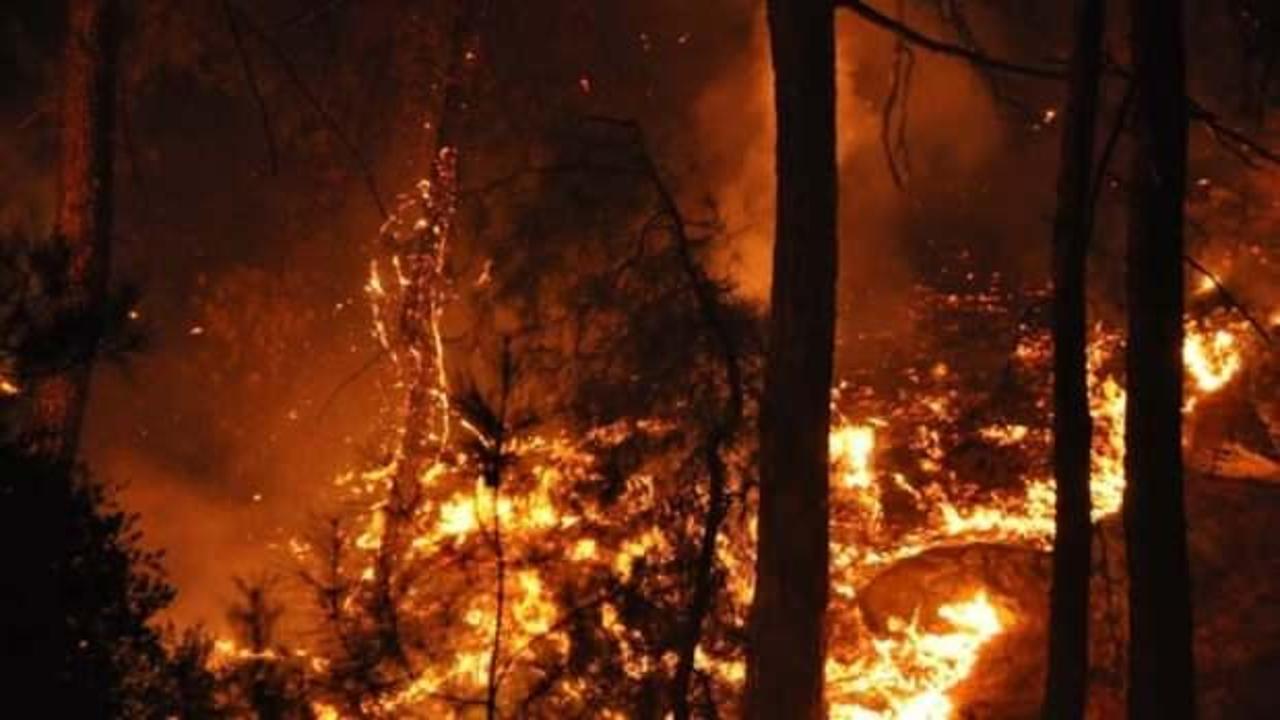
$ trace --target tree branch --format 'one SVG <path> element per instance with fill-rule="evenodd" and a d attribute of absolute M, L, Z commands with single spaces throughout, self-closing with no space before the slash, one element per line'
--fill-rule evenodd
<path fill-rule="evenodd" d="M 269 111 L 264 98 L 250 57 L 244 45 L 243 38 L 235 12 L 229 0 L 223 0 L 222 6 L 235 47 L 250 91 L 258 110 L 268 153 L 269 170 L 272 177 L 278 174 L 279 166 L 277 145 Z"/>
<path fill-rule="evenodd" d="M 981 52 L 929 36 L 904 23 L 885 15 L 861 0 L 835 0 L 835 6 L 849 10 L 870 23 L 894 34 L 908 42 L 935 53 L 963 60 L 975 66 L 1008 74 L 1039 79 L 1060 81 L 1066 79 L 1066 66 L 1056 62 L 1050 66 L 1029 65 L 991 56 Z M 1218 115 L 1194 98 L 1187 96 L 1186 103 L 1189 117 L 1203 125 L 1230 150 L 1248 164 L 1256 166 L 1255 156 L 1280 167 L 1280 154 L 1241 131 L 1226 124 Z M 1122 78 L 1131 79 L 1131 71 L 1113 62 L 1108 62 L 1109 72 Z"/>
<path fill-rule="evenodd" d="M 268 50 L 287 78 L 295 87 L 301 97 L 310 106 L 330 132 L 351 157 L 370 194 L 382 217 L 389 218 L 390 214 L 378 188 L 371 169 L 362 154 L 337 121 L 302 78 L 297 68 L 279 45 L 266 33 L 248 18 L 246 14 L 237 10 L 228 1 L 228 7 L 240 20 L 244 28 Z"/>
<path fill-rule="evenodd" d="M 1250 324 L 1268 346 L 1272 346 L 1272 337 L 1265 327 L 1253 315 L 1229 290 L 1214 273 L 1190 255 L 1184 255 L 1184 261 L 1191 267 L 1206 277 L 1214 285 L 1220 296 L 1230 307 L 1240 313 Z"/>
<path fill-rule="evenodd" d="M 861 0 L 835 0 L 835 6 L 849 10 L 870 23 L 895 34 L 904 40 L 935 53 L 961 59 L 978 66 L 1009 74 L 1044 79 L 1062 80 L 1066 78 L 1066 66 L 1034 66 L 996 58 L 978 51 L 931 37 L 900 21 L 885 15 Z"/>

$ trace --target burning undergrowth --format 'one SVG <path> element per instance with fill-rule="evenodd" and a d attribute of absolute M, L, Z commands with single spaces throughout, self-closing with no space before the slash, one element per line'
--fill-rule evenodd
<path fill-rule="evenodd" d="M 303 577 L 312 632 L 293 655 L 306 667 L 318 715 L 329 717 L 659 717 L 686 696 L 696 717 L 737 715 L 754 566 L 754 404 L 762 360 L 758 310 L 703 268 L 726 230 L 711 202 L 686 216 L 633 124 L 605 120 L 589 124 L 589 139 L 544 168 L 508 177 L 504 191 L 536 198 L 523 210 L 482 218 L 458 189 L 454 150 L 438 153 L 433 171 L 387 225 L 368 282 L 376 339 L 397 368 L 391 393 L 407 398 L 367 466 L 337 478 L 331 518 L 289 546 Z M 1038 654 L 1039 648 L 999 648 L 1044 620 L 1043 569 L 1053 530 L 1048 384 L 1050 355 L 1044 290 L 1016 289 L 975 268 L 950 268 L 960 282 L 917 285 L 907 303 L 916 332 L 909 337 L 857 337 L 894 367 L 852 373 L 834 390 L 831 453 L 832 566 L 827 696 L 834 718 L 951 718 L 988 652 Z M 1089 360 L 1094 518 L 1104 525 L 1119 509 L 1124 489 L 1122 343 L 1120 330 L 1100 320 L 1093 328 Z M 1259 350 L 1239 312 L 1209 304 L 1187 322 L 1188 416 L 1235 385 Z M 1119 668 L 1123 656 L 1114 651 L 1102 661 Z"/>
<path fill-rule="evenodd" d="M 473 344 L 467 373 L 451 372 L 451 348 L 434 333 L 425 336 L 442 354 L 432 361 L 430 459 L 413 478 L 410 504 L 397 505 L 403 457 L 391 441 L 381 462 L 336 480 L 340 511 L 314 536 L 291 543 L 315 606 L 315 633 L 303 658 L 323 700 L 315 706 L 320 715 L 544 717 L 647 717 L 667 709 L 685 652 L 692 657 L 690 693 L 698 714 L 733 716 L 745 670 L 743 650 L 753 571 L 752 390 L 760 361 L 751 310 L 717 287 L 715 306 L 742 341 L 732 359 L 747 390 L 746 427 L 709 449 L 706 438 L 730 389 L 715 356 L 714 332 L 691 284 L 706 276 L 688 274 L 679 215 L 647 228 L 624 261 L 593 258 L 594 274 L 575 289 L 591 288 L 592 322 L 503 334 L 500 341 Z M 960 293 L 919 286 L 911 303 L 920 326 L 940 329 L 927 344 L 900 350 L 898 370 L 848 378 L 832 395 L 838 423 L 832 433 L 832 589 L 828 692 L 833 718 L 946 718 L 957 709 L 951 693 L 966 683 L 992 644 L 1044 611 L 999 579 L 1042 564 L 1054 528 L 1047 387 L 1050 347 L 1041 312 L 1046 295 L 1001 289 L 998 279 Z M 1089 363 L 1095 519 L 1103 520 L 1117 512 L 1123 493 L 1123 391 L 1119 332 L 1100 323 L 1094 328 Z M 1233 384 L 1255 349 L 1245 322 L 1223 310 L 1187 322 L 1188 414 L 1204 399 Z M 963 354 L 939 354 L 939 337 L 966 335 L 1003 328 L 1004 364 L 988 384 L 974 384 Z M 397 262 L 369 284 L 380 318 L 390 317 L 412 282 Z M 452 287 L 440 302 L 474 302 L 503 280 L 497 259 L 463 290 Z M 910 564 L 999 565 L 1002 552 L 1017 555 L 1004 571 L 939 572 L 929 588 Z M 717 453 L 723 485 L 714 483 L 707 452 Z M 396 348 L 396 331 L 379 321 L 379 338 Z M 414 232 L 436 232 L 431 224 L 413 223 Z"/>

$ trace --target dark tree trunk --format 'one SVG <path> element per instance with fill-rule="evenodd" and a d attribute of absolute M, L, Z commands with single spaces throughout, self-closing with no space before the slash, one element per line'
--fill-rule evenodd
<path fill-rule="evenodd" d="M 62 82 L 59 187 L 55 234 L 68 250 L 65 307 L 59 309 L 69 316 L 84 316 L 102 304 L 106 292 L 113 211 L 113 155 L 117 52 L 117 0 L 70 0 Z M 78 357 L 75 366 L 38 379 L 31 390 L 31 403 L 24 431 L 26 447 L 34 457 L 58 467 L 68 467 L 75 459 L 88 392 L 95 338 L 76 338 L 89 349 L 88 357 Z"/>
<path fill-rule="evenodd" d="M 1183 216 L 1187 155 L 1187 115 L 1182 0 L 1131 0 L 1132 53 L 1136 91 L 1132 201 L 1127 259 L 1127 296 L 1129 325 L 1127 355 L 1126 467 L 1127 481 L 1124 510 L 1130 590 L 1129 717 L 1177 719 L 1194 717 L 1192 618 L 1184 507 L 1181 438 L 1183 307 Z"/>
<path fill-rule="evenodd" d="M 828 446 L 836 284 L 836 218 L 834 9 L 830 0 L 769 0 L 768 13 L 774 71 L 777 130 L 777 219 L 765 379 L 760 426 L 760 490 L 756 584 L 748 658 L 746 716 L 758 720 L 785 718 L 808 720 L 824 717 L 823 686 L 828 588 Z"/>
<path fill-rule="evenodd" d="M 1084 717 L 1087 684 L 1091 537 L 1090 457 L 1092 428 L 1088 405 L 1087 370 L 1086 265 L 1093 224 L 1092 189 L 1091 184 L 1105 23 L 1105 0 L 1078 0 L 1076 35 L 1064 121 L 1053 244 L 1054 439 L 1053 458 L 1056 487 L 1055 536 L 1053 551 L 1053 581 L 1051 594 L 1049 659 L 1043 717 L 1055 720 L 1078 720 Z"/>

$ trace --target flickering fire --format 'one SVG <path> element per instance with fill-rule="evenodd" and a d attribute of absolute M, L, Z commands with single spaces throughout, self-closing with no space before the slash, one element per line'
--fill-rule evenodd
<path fill-rule="evenodd" d="M 402 387 L 425 381 L 431 403 L 428 438 L 435 450 L 414 481 L 417 500 L 406 517 L 391 514 L 389 498 L 405 472 L 403 447 L 381 466 L 339 478 L 339 492 L 364 510 L 347 548 L 366 594 L 378 583 L 380 553 L 390 533 L 408 534 L 408 557 L 430 586 L 414 586 L 402 600 L 431 645 L 407 670 L 409 677 L 367 709 L 371 715 L 453 717 L 487 696 L 499 706 L 537 687 L 562 708 L 603 717 L 625 717 L 626 706 L 614 707 L 573 675 L 551 680 L 547 669 L 585 660 L 572 656 L 584 622 L 597 630 L 623 677 L 636 682 L 673 674 L 678 658 L 629 617 L 628 596 L 653 578 L 651 569 L 676 559 L 680 535 L 696 537 L 698 528 L 669 525 L 670 468 L 640 467 L 628 471 L 608 504 L 585 502 L 580 489 L 597 476 L 600 456 L 634 439 L 678 439 L 680 426 L 670 418 L 640 418 L 576 434 L 551 429 L 505 439 L 501 448 L 451 407 L 441 317 L 452 292 L 443 268 L 454 202 L 447 172 L 438 184 L 424 183 L 383 230 L 401 250 L 423 233 L 433 239 L 426 252 L 406 261 L 399 250 L 371 265 L 367 290 L 374 312 L 374 336 L 401 369 Z M 1049 549 L 1054 531 L 1054 482 L 1040 468 L 1006 487 L 978 493 L 978 482 L 949 469 L 950 433 L 962 411 L 958 374 L 938 361 L 916 373 L 917 391 L 907 402 L 879 401 L 872 413 L 841 402 L 850 385 L 837 387 L 829 446 L 832 480 L 831 612 L 835 622 L 828 663 L 828 701 L 835 720 L 946 720 L 955 710 L 951 694 L 973 672 L 987 646 L 1020 620 L 982 587 L 891 621 L 883 633 L 866 628 L 859 596 L 881 570 L 931 549 L 986 541 Z M 1092 462 L 1093 516 L 1101 519 L 1119 510 L 1124 490 L 1124 389 L 1115 371 L 1119 335 L 1097 326 L 1089 351 L 1089 401 L 1095 429 Z M 754 588 L 754 504 L 745 492 L 741 513 L 731 514 L 717 536 L 714 557 L 723 580 L 721 621 L 744 627 Z M 1226 386 L 1243 367 L 1243 349 L 1234 327 L 1188 324 L 1184 356 L 1193 400 Z M 1049 449 L 1048 429 L 999 419 L 970 432 L 988 446 L 1042 458 Z M 695 650 L 695 668 L 730 696 L 738 695 L 746 674 L 740 647 L 702 643 Z M 500 450 L 511 460 L 500 483 L 485 475 L 481 461 L 449 446 L 451 422 L 488 451 Z M 1042 377 L 1052 348 L 1042 332 L 1019 342 L 1012 358 Z M 990 310 L 1002 301 L 996 292 L 971 297 L 947 295 L 942 302 L 952 308 L 971 302 Z M 890 500 L 915 512 L 910 524 L 890 517 Z M 423 304 L 409 326 L 400 317 L 417 292 Z M 318 550 L 309 543 L 290 545 L 304 562 Z M 431 264 L 431 287 L 420 288 L 423 261 Z M 317 716 L 335 716 L 335 708 L 316 706 Z M 892 448 L 897 464 L 882 462 Z"/>
<path fill-rule="evenodd" d="M 1230 382 L 1239 372 L 1243 365 L 1243 360 L 1241 344 L 1235 333 L 1227 328 L 1203 329 L 1195 323 L 1188 323 L 1183 350 L 1183 360 L 1189 376 L 1193 382 L 1196 390 L 1205 394 L 1217 391 Z"/>
<path fill-rule="evenodd" d="M 669 421 L 643 420 L 601 428 L 585 436 L 528 434 L 513 441 L 511 451 L 521 469 L 503 487 L 488 487 L 468 456 L 444 454 L 419 479 L 426 499 L 413 521 L 412 553 L 429 568 L 441 561 L 438 592 L 450 592 L 458 621 L 448 625 L 448 637 L 401 691 L 380 701 L 377 713 L 434 712 L 443 717 L 455 712 L 443 698 L 480 697 L 496 676 L 505 689 L 530 686 L 542 665 L 566 662 L 571 651 L 570 623 L 579 611 L 573 599 L 591 607 L 619 656 L 622 671 L 635 681 L 674 669 L 675 655 L 647 652 L 644 637 L 628 623 L 618 597 L 566 597 L 564 579 L 609 575 L 626 584 L 644 564 L 655 564 L 675 553 L 669 529 L 649 521 L 662 501 L 655 476 L 640 471 L 627 478 L 613 513 L 580 502 L 572 489 L 595 470 L 595 453 L 642 433 L 659 437 L 676 429 Z M 1052 540 L 1054 500 L 1051 477 L 1025 477 L 1019 488 L 971 498 L 944 487 L 945 448 L 938 430 L 956 413 L 952 396 L 943 391 L 918 398 L 922 414 L 907 433 L 900 418 L 842 416 L 831 432 L 833 613 L 860 626 L 859 591 L 883 568 L 932 548 L 978 542 L 1000 542 L 1048 548 Z M 828 697 L 833 718 L 844 720 L 944 720 L 955 712 L 950 693 L 969 676 L 987 646 L 1017 620 L 981 587 L 934 608 L 918 607 L 915 616 L 893 619 L 884 635 L 859 628 L 855 647 L 833 646 L 828 667 Z M 1124 389 L 1111 370 L 1120 339 L 1098 328 L 1089 354 L 1090 406 L 1094 418 L 1093 497 L 1095 519 L 1118 511 L 1123 496 Z M 1243 362 L 1241 342 L 1230 328 L 1188 328 L 1186 359 L 1196 398 L 1221 389 L 1238 373 Z M 718 540 L 716 558 L 725 573 L 725 594 L 742 623 L 753 591 L 752 527 L 747 523 L 726 529 Z M 977 435 L 995 447 L 1045 449 L 1045 432 L 1015 423 L 997 423 L 979 429 Z M 695 666 L 727 687 L 740 687 L 745 675 L 743 657 L 699 646 Z M 918 477 L 878 467 L 883 435 L 897 433 L 919 454 Z M 372 500 L 383 496 L 397 470 L 391 464 L 340 479 L 347 492 Z M 354 544 L 371 568 L 384 532 L 385 515 L 375 501 Z M 911 527 L 886 527 L 884 502 L 888 492 L 900 493 L 915 503 L 923 519 Z M 1033 364 L 1047 358 L 1047 344 L 1040 342 L 1019 348 L 1018 358 Z M 567 679 L 559 691 L 566 704 L 586 696 L 584 688 Z M 448 578 L 456 558 L 466 557 L 472 566 L 455 581 Z M 420 599 L 424 616 L 441 600 L 425 591 Z M 930 373 L 934 381 L 950 381 L 949 373 Z M 315 549 L 303 544 L 294 548 L 304 555 Z"/>
<path fill-rule="evenodd" d="M 892 637 L 872 641 L 873 652 L 846 666 L 834 661 L 827 668 L 829 690 L 837 689 L 842 694 L 876 698 L 875 708 L 853 703 L 833 702 L 831 709 L 832 720 L 875 720 L 886 718 L 901 720 L 947 720 L 954 709 L 947 692 L 966 678 L 978 660 L 982 647 L 1004 629 L 998 611 L 982 591 L 971 598 L 942 606 L 937 611 L 938 619 L 946 628 L 932 631 L 922 630 L 920 618 L 916 617 L 891 629 Z"/>
<path fill-rule="evenodd" d="M 872 425 L 847 424 L 836 428 L 831 432 L 829 452 L 834 459 L 843 484 L 850 488 L 868 488 L 874 479 L 871 470 L 871 457 L 875 444 L 875 431 Z"/>

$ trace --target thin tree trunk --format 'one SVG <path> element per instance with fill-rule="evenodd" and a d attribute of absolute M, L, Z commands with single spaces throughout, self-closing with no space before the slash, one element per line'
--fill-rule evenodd
<path fill-rule="evenodd" d="M 106 294 L 113 213 L 113 171 L 118 37 L 116 0 L 69 0 L 69 19 L 62 78 L 59 189 L 55 234 L 69 252 L 64 312 L 74 316 L 87 314 L 101 305 Z M 37 380 L 33 386 L 24 443 L 33 456 L 61 468 L 74 463 L 86 404 L 96 338 L 81 338 L 88 352 L 71 367 Z"/>
<path fill-rule="evenodd" d="M 500 481 L 493 488 L 493 520 L 494 524 L 492 543 L 495 560 L 495 622 L 491 642 L 486 691 L 485 714 L 486 720 L 495 720 L 499 719 L 498 697 L 500 681 L 499 676 L 506 605 L 506 560 L 500 508 L 500 498 L 501 486 Z M 502 453 L 501 445 L 497 452 Z"/>
<path fill-rule="evenodd" d="M 441 348 L 436 331 L 442 301 L 444 261 L 453 229 L 458 179 L 458 144 L 467 105 L 467 96 L 478 59 L 478 26 L 489 0 L 460 0 L 451 37 L 452 42 L 438 116 L 433 120 L 436 132 L 428 179 L 429 187 L 425 201 L 426 229 L 419 233 L 405 258 L 408 280 L 398 322 L 401 339 L 409 351 L 405 355 L 411 363 L 403 432 L 400 443 L 400 466 L 393 490 L 393 504 L 415 507 L 417 480 L 426 463 L 432 439 L 441 444 L 448 438 L 447 387 L 443 387 Z M 437 408 L 437 417 L 432 417 L 432 409 Z"/>
<path fill-rule="evenodd" d="M 1076 37 L 1064 121 L 1053 244 L 1054 438 L 1053 460 L 1056 484 L 1055 532 L 1050 613 L 1049 657 L 1043 716 L 1052 720 L 1078 720 L 1084 717 L 1087 689 L 1091 547 L 1090 459 L 1092 427 L 1088 404 L 1086 291 L 1087 255 L 1093 227 L 1092 176 L 1105 24 L 1105 0 L 1079 0 L 1076 18 Z"/>
<path fill-rule="evenodd" d="M 422 500 L 421 474 L 428 464 L 432 449 L 441 450 L 448 441 L 449 423 L 448 393 L 439 323 L 444 307 L 446 257 L 452 236 L 458 185 L 458 147 L 471 80 L 478 60 L 478 27 L 489 0 L 459 0 L 438 116 L 434 119 L 435 136 L 426 188 L 421 197 L 423 222 L 402 257 L 408 278 L 397 319 L 408 387 L 398 451 L 398 465 L 391 484 L 376 566 L 374 608 L 386 655 L 412 675 L 412 666 L 400 638 L 397 572 L 407 541 L 406 532 Z"/>
<path fill-rule="evenodd" d="M 1129 718 L 1181 719 L 1194 717 L 1192 626 L 1181 447 L 1182 360 L 1184 288 L 1183 269 L 1183 208 L 1187 169 L 1187 124 L 1182 0 L 1130 0 L 1132 52 L 1136 89 L 1133 185 L 1127 263 L 1128 343 L 1127 347 L 1126 486 L 1124 513 L 1130 586 Z"/>
<path fill-rule="evenodd" d="M 834 332 L 837 246 L 836 238 L 835 93 L 834 12 L 831 0 L 769 0 L 768 13 L 774 71 L 777 126 L 777 218 L 765 378 L 760 427 L 760 497 L 755 599 L 752 613 L 745 704 L 746 718 L 814 720 L 825 716 L 823 695 L 828 587 L 828 443 Z"/>
<path fill-rule="evenodd" d="M 639 127 L 633 126 L 643 161 L 644 172 L 651 182 L 658 197 L 659 209 L 667 218 L 683 272 L 724 374 L 726 398 L 717 418 L 709 421 L 700 449 L 708 480 L 708 496 L 697 558 L 692 576 L 691 596 L 678 641 L 676 666 L 672 681 L 672 720 L 688 720 L 692 713 L 690 694 L 698 649 L 707 615 L 711 612 L 718 587 L 715 575 L 715 550 L 729 506 L 729 475 L 723 455 L 725 447 L 734 441 L 741 425 L 744 399 L 744 385 L 737 341 L 724 316 L 725 309 L 714 283 L 695 259 L 683 214 L 661 175 Z"/>

